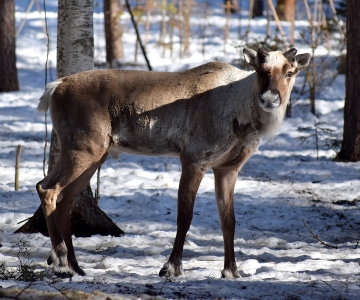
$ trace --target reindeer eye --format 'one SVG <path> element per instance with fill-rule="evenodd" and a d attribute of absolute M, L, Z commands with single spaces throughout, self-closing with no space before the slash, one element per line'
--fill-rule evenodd
<path fill-rule="evenodd" d="M 290 77 L 289 78 L 293 75 L 293 72 L 288 72 L 287 74 L 286 72 L 286 77 Z"/>

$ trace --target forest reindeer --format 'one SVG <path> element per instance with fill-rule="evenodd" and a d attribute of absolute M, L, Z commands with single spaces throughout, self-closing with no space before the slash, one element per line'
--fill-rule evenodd
<path fill-rule="evenodd" d="M 61 148 L 58 160 L 47 176 L 36 186 L 43 208 L 54 253 L 47 261 L 54 264 L 55 274 L 61 277 L 70 277 L 77 273 L 81 275 L 86 274 L 78 265 L 72 242 L 69 217 L 71 204 L 109 154 L 114 158 L 124 152 L 141 155 L 173 156 L 181 158 L 182 171 L 178 193 L 177 233 L 170 257 L 160 271 L 159 276 L 178 276 L 183 274 L 182 259 L 184 240 L 191 223 L 195 198 L 200 183 L 207 169 L 213 169 L 215 181 L 215 193 L 224 241 L 224 267 L 221 277 L 232 278 L 239 277 L 235 260 L 234 247 L 235 218 L 234 213 L 234 188 L 238 173 L 244 164 L 257 149 L 262 137 L 272 135 L 283 119 L 296 74 L 309 64 L 310 54 L 296 55 L 297 50 L 293 48 L 284 53 L 276 51 L 267 53 L 263 48 L 256 51 L 245 48 L 243 52 L 246 61 L 256 72 L 244 71 L 225 63 L 211 62 L 189 70 L 174 73 L 118 70 L 92 70 L 61 78 L 49 84 L 40 100 L 38 110 L 44 112 L 50 107 L 53 126 L 57 133 Z"/>

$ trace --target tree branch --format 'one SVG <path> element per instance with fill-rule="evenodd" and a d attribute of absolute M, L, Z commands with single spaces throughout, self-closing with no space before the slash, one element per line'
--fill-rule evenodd
<path fill-rule="evenodd" d="M 137 24 L 134 18 L 130 5 L 128 0 L 125 1 L 125 2 L 131 18 L 131 20 L 133 24 L 137 37 L 138 40 L 143 54 L 147 64 L 149 70 L 152 71 L 152 68 L 149 61 L 144 47 L 142 43 L 138 29 Z"/>
<path fill-rule="evenodd" d="M 327 247 L 333 248 L 337 249 L 339 247 L 332 245 L 331 245 L 322 241 L 317 235 L 315 235 L 307 225 L 304 219 L 302 219 L 303 222 L 305 227 L 307 228 L 313 238 L 317 239 L 320 243 Z"/>

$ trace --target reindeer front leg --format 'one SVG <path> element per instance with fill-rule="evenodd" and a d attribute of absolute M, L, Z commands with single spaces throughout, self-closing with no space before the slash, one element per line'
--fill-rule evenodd
<path fill-rule="evenodd" d="M 215 180 L 215 191 L 218 210 L 221 226 L 223 232 L 225 256 L 224 259 L 224 268 L 221 273 L 223 278 L 238 278 L 239 276 L 235 260 L 234 249 L 235 218 L 234 211 L 234 189 L 238 173 L 238 169 L 218 168 L 213 168 Z"/>
<path fill-rule="evenodd" d="M 168 276 L 172 277 L 175 276 L 179 276 L 183 274 L 182 261 L 183 246 L 184 244 L 185 238 L 191 224 L 195 199 L 198 189 L 205 172 L 200 166 L 185 159 L 181 157 L 182 169 L 182 173 L 179 186 L 178 195 L 178 204 L 177 227 L 177 231 L 173 249 L 168 261 L 159 272 L 159 277 Z"/>

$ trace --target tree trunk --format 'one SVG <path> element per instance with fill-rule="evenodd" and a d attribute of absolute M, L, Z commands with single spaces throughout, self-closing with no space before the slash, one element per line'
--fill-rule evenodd
<path fill-rule="evenodd" d="M 18 78 L 16 64 L 15 44 L 16 40 L 15 35 L 15 0 L 1 0 L 0 3 L 0 92 L 6 92 L 15 91 L 19 90 Z"/>
<path fill-rule="evenodd" d="M 287 21 L 291 22 L 294 18 L 295 14 L 296 2 L 296 0 L 277 0 L 277 6 L 276 10 L 279 18 L 281 21 Z"/>
<path fill-rule="evenodd" d="M 338 155 L 339 159 L 345 161 L 351 161 L 355 162 L 360 160 L 360 87 L 359 83 L 360 73 L 360 55 L 359 57 L 360 41 L 359 37 L 360 35 L 360 0 L 347 0 L 347 22 L 346 26 L 347 38 L 346 73 L 346 90 L 344 114 L 344 126 L 342 146 L 340 153 Z"/>
<path fill-rule="evenodd" d="M 258 17 L 263 16 L 264 5 L 263 0 L 254 0 L 252 15 L 253 19 L 254 18 Z"/>
<path fill-rule="evenodd" d="M 224 10 L 226 14 L 230 13 L 234 14 L 238 12 L 238 1 L 236 0 L 224 0 Z"/>
<path fill-rule="evenodd" d="M 112 69 L 117 60 L 123 57 L 122 34 L 122 29 L 120 23 L 119 17 L 121 10 L 119 6 L 118 0 L 103 0 L 104 20 L 105 35 L 106 45 L 106 60 Z"/>
<path fill-rule="evenodd" d="M 93 69 L 94 40 L 93 37 L 93 0 L 58 0 L 58 25 L 57 48 L 57 74 L 58 78 L 69 75 L 88 70 Z"/>
<path fill-rule="evenodd" d="M 63 77 L 83 71 L 93 69 L 93 55 L 94 51 L 93 34 L 93 0 L 59 0 L 58 5 L 58 23 L 57 52 L 57 73 L 58 77 Z M 90 236 L 95 234 L 118 236 L 125 233 L 114 224 L 98 206 L 96 200 L 93 196 L 90 185 L 88 184 L 73 203 L 71 210 L 71 222 L 72 234 L 79 236 Z M 46 223 L 41 206 L 31 219 L 15 232 L 22 232 L 29 233 L 40 232 L 48 236 Z M 49 164 L 49 170 L 51 170 L 56 162 L 60 149 L 56 133 L 53 129 L 51 140 Z"/>
<path fill-rule="evenodd" d="M 73 235 L 77 237 L 88 237 L 96 234 L 105 235 L 120 236 L 125 233 L 115 224 L 112 221 L 97 205 L 96 201 L 93 197 L 91 189 L 88 184 L 87 187 L 83 190 L 82 195 L 88 198 L 83 200 L 83 197 L 78 197 L 73 203 L 71 211 L 71 230 Z M 15 233 L 40 233 L 46 236 L 49 236 L 45 217 L 41 206 L 40 205 L 34 214 L 22 227 L 15 231 Z"/>

